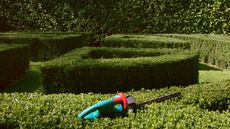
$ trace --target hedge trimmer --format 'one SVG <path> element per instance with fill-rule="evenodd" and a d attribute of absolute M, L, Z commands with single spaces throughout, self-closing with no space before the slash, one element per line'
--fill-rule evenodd
<path fill-rule="evenodd" d="M 139 109 L 143 107 L 147 104 L 149 104 L 155 102 L 161 102 L 168 99 L 175 97 L 181 96 L 181 94 L 180 92 L 176 92 L 176 93 L 171 94 L 157 98 L 151 99 L 140 103 L 136 103 L 135 98 L 132 96 L 125 96 L 125 94 L 121 93 L 120 93 L 112 98 L 107 100 L 101 101 L 88 108 L 81 112 L 78 116 L 78 118 L 88 120 L 95 120 L 100 117 L 110 117 L 122 115 L 122 116 L 127 114 L 129 112 L 133 112 L 135 113 L 137 109 Z"/>

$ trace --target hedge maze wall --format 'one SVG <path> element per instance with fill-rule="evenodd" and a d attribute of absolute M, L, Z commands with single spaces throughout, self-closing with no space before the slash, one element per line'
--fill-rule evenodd
<path fill-rule="evenodd" d="M 94 70 L 97 67 L 107 67 L 109 72 L 113 70 L 108 68 L 118 69 L 116 65 L 99 65 L 98 61 L 106 62 L 107 64 L 110 60 L 113 64 L 117 64 L 114 62 L 123 62 L 115 60 L 131 60 L 132 57 L 139 60 L 152 57 L 156 58 L 156 55 L 163 56 L 162 53 L 171 53 L 168 51 L 173 51 L 177 53 L 181 50 L 172 50 L 176 49 L 198 50 L 200 56 L 199 61 L 205 62 L 217 65 L 222 68 L 229 68 L 228 54 L 228 46 L 229 44 L 226 36 L 217 36 L 213 38 L 207 36 L 197 35 L 179 35 L 173 34 L 149 35 L 115 35 L 107 36 L 101 43 L 101 47 L 121 47 L 120 49 L 100 48 L 89 49 L 85 48 L 84 49 L 91 52 L 85 52 L 81 49 L 73 50 L 78 52 L 74 52 L 64 55 L 61 58 L 53 59 L 75 48 L 90 45 L 93 35 L 89 33 L 44 33 L 1 33 L 0 41 L 4 43 L 11 44 L 17 43 L 18 44 L 27 44 L 30 46 L 31 60 L 47 60 L 54 59 L 51 64 L 57 64 L 53 67 L 61 67 L 55 72 L 58 73 L 63 70 L 67 76 L 66 68 L 75 69 L 82 67 L 87 64 L 91 69 L 93 64 L 88 62 L 96 62 Z M 82 90 L 87 87 L 94 84 L 97 85 L 104 85 L 103 88 L 110 84 L 103 82 L 103 77 L 91 79 L 88 80 L 100 80 L 102 81 L 87 83 L 78 81 L 78 83 L 70 81 L 79 79 L 82 77 L 75 78 L 68 76 L 69 80 L 65 83 L 55 81 L 65 75 L 56 76 L 52 79 L 48 77 L 49 75 L 46 70 L 44 81 L 44 84 L 48 84 L 48 87 L 53 87 L 50 85 L 61 85 L 62 88 L 65 84 L 70 85 L 72 85 L 70 89 L 75 86 L 74 92 L 80 92 L 81 88 L 79 90 L 76 87 L 84 87 Z M 132 89 L 128 85 L 133 85 L 134 90 L 136 88 L 142 87 L 141 84 L 136 83 L 132 84 L 125 81 L 137 77 L 138 72 L 137 71 L 135 77 L 131 77 L 127 78 L 121 77 L 116 81 L 115 77 L 106 80 L 114 81 L 114 86 L 110 89 L 123 90 L 126 88 L 115 88 L 124 85 L 128 89 Z M 136 72 L 131 72 L 127 65 L 126 72 L 121 73 L 113 71 L 119 75 L 114 74 L 114 76 L 128 76 L 128 73 L 133 74 Z M 89 73 L 85 72 L 79 72 L 84 74 L 85 78 L 82 79 L 88 78 L 94 75 L 93 72 Z M 63 64 L 68 64 L 65 62 L 72 62 L 73 67 L 68 66 L 64 69 Z M 144 48 L 168 48 L 161 51 L 160 49 L 141 49 Z M 57 61 L 58 59 L 62 60 L 66 58 L 69 54 L 71 57 L 63 61 Z M 187 81 L 193 83 L 198 82 L 196 76 L 194 81 Z M 73 60 L 81 62 L 76 65 Z M 138 82 L 146 83 L 149 81 L 143 81 L 139 80 Z M 152 87 L 148 84 L 146 84 L 146 88 Z M 137 49 L 134 52 L 130 47 Z M 171 85 L 177 85 L 177 83 L 172 83 Z M 160 79 L 156 79 L 162 82 L 165 82 Z M 52 65 L 48 65 L 50 70 Z M 124 83 L 116 84 L 120 81 Z M 108 73 L 103 76 L 107 76 L 110 74 Z M 60 66 L 56 65 L 62 62 Z M 183 85 L 186 83 L 182 83 L 178 85 Z M 155 80 L 150 83 L 154 84 Z M 68 84 L 68 81 L 73 83 Z M 51 73 L 55 75 L 54 71 Z M 84 76 L 80 74 L 77 76 Z M 81 63 L 85 61 L 87 63 Z M 99 70 L 99 73 L 103 70 Z M 149 75 L 146 73 L 141 73 L 144 74 Z M 160 75 L 159 78 L 163 78 Z M 148 80 L 154 80 L 153 78 Z M 68 90 L 69 93 L 72 90 Z M 59 88 L 64 91 L 66 90 Z M 167 84 L 162 84 L 162 86 Z M 151 85 L 154 87 L 159 87 Z M 75 76 L 72 72 L 73 76 Z"/>
<path fill-rule="evenodd" d="M 193 51 L 166 49 L 142 49 L 110 48 L 80 48 L 82 49 L 77 49 L 65 55 L 45 63 L 41 68 L 43 77 L 43 84 L 48 92 L 54 93 L 63 92 L 72 92 L 76 93 L 85 92 L 108 92 L 125 91 L 133 89 L 149 88 L 149 89 L 175 85 L 186 85 L 198 83 L 198 60 L 199 58 L 197 53 Z"/>
<path fill-rule="evenodd" d="M 0 44 L 0 90 L 3 88 L 5 88 L 14 82 L 23 77 L 25 73 L 29 66 L 29 62 L 30 56 L 29 51 L 29 47 L 28 45 L 16 44 L 10 44 L 12 45 L 4 44 Z"/>
<path fill-rule="evenodd" d="M 113 35 L 104 39 L 101 47 L 88 47 L 78 48 L 65 52 L 59 56 L 42 63 L 41 69 L 43 77 L 43 84 L 48 93 L 58 93 L 69 92 L 73 93 L 86 92 L 113 92 L 113 94 L 83 94 L 50 94 L 46 95 L 38 93 L 0 93 L 0 128 L 138 128 L 229 128 L 229 100 L 230 82 L 226 81 L 217 83 L 197 84 L 185 87 L 174 87 L 170 85 L 186 85 L 193 84 L 198 82 L 198 61 L 206 61 L 213 64 L 212 59 L 219 64 L 227 65 L 218 61 L 222 60 L 228 62 L 228 36 L 202 35 L 156 35 L 152 36 L 126 35 Z M 81 121 L 74 117 L 83 110 L 98 101 L 114 96 L 115 91 L 127 91 L 126 95 L 132 95 L 139 101 L 161 96 L 174 92 L 181 92 L 183 97 L 166 101 L 163 103 L 154 103 L 145 107 L 143 110 L 138 110 L 136 114 L 130 114 L 126 117 L 108 118 L 101 118 L 94 122 L 88 121 Z M 29 54 L 31 51 L 31 43 L 36 45 L 25 34 L 9 34 L 8 37 L 4 34 L 0 34 L 0 84 L 2 87 L 2 82 L 16 80 L 24 76 L 17 71 L 25 72 L 29 65 Z M 46 33 L 39 37 L 38 34 L 34 33 L 35 39 L 44 42 L 54 40 L 60 41 L 66 44 L 62 38 L 62 34 Z M 136 91 L 130 90 L 144 88 L 149 88 Z M 119 48 L 108 48 L 109 45 Z M 129 49 L 127 44 L 134 47 Z M 151 88 L 160 88 L 159 90 L 153 89 Z M 45 37 L 44 41 L 41 37 Z M 153 48 L 146 48 L 150 46 Z M 176 49 L 178 45 L 179 49 Z"/>
<path fill-rule="evenodd" d="M 191 49 L 198 50 L 199 52 L 200 57 L 200 61 L 206 63 L 210 64 L 215 65 L 220 68 L 226 69 L 230 69 L 230 46 L 230 37 L 226 35 L 213 35 L 195 34 L 191 35 L 175 34 L 160 34 L 160 36 L 180 39 L 184 40 L 190 44 L 191 45 Z"/>
<path fill-rule="evenodd" d="M 165 37 L 156 36 L 152 35 L 131 35 L 113 34 L 115 35 L 108 36 L 103 39 L 101 43 L 101 46 L 108 47 L 123 47 L 130 48 L 128 47 L 139 48 L 168 48 L 185 49 L 191 49 L 191 43 L 190 43 L 187 41 L 175 38 Z"/>
<path fill-rule="evenodd" d="M 88 44 L 92 41 L 93 37 L 93 34 L 89 33 L 46 33 L 37 33 L 33 32 L 35 33 L 1 33 L 0 36 L 0 42 L 1 42 L 9 44 L 16 44 L 14 43 L 21 44 L 29 44 L 30 48 L 31 58 L 31 60 L 36 61 L 44 61 L 52 59 L 65 53 L 75 48 L 78 48 L 89 45 L 89 46 L 93 44 Z"/>

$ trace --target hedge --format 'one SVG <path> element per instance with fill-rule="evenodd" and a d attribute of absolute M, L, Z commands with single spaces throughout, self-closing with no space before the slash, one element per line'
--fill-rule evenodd
<path fill-rule="evenodd" d="M 75 48 L 78 48 L 84 46 L 91 45 L 93 44 L 89 43 L 93 41 L 93 35 L 90 33 L 76 33 L 70 32 L 66 33 L 56 32 L 42 32 L 44 33 L 33 32 L 27 33 L 29 32 L 26 32 L 22 33 L 0 33 L 1 37 L 0 36 L 0 41 L 5 43 L 12 44 L 10 43 L 16 44 L 14 43 L 23 44 L 30 44 L 31 50 L 31 60 L 36 61 L 43 61 L 52 59 L 65 53 Z"/>
<path fill-rule="evenodd" d="M 43 84 L 45 88 L 49 93 L 66 92 L 72 92 L 76 93 L 85 92 L 108 92 L 125 91 L 131 89 L 150 88 L 159 88 L 167 86 L 176 85 L 186 85 L 198 83 L 198 54 L 193 51 L 172 50 L 148 49 L 139 49 L 129 48 L 131 49 L 123 48 L 84 48 L 80 49 L 77 49 L 65 55 L 45 63 L 41 68 L 43 79 Z M 123 55 L 124 58 L 119 56 Z M 115 54 L 120 53 L 117 55 Z"/>
<path fill-rule="evenodd" d="M 101 46 L 108 47 L 127 47 L 144 48 L 175 48 L 186 49 L 190 49 L 191 45 L 190 43 L 179 39 L 166 37 L 157 36 L 149 35 L 123 35 L 115 34 L 113 35 L 104 37 L 106 38 L 102 40 L 101 45 Z"/>
<path fill-rule="evenodd" d="M 10 85 L 13 82 L 19 79 L 24 75 L 26 70 L 29 66 L 29 56 L 30 58 L 29 51 L 29 47 L 26 45 L 10 44 L 12 45 L 4 44 L 0 44 L 0 89 Z"/>
<path fill-rule="evenodd" d="M 28 30 L 32 31 L 36 30 L 45 31 L 91 31 L 99 34 L 110 33 L 230 33 L 230 22 L 229 18 L 230 12 L 229 8 L 230 8 L 229 0 L 173 0 L 169 1 L 155 0 L 141 1 L 143 0 L 120 0 L 100 1 L 102 0 L 74 1 L 67 0 L 59 1 L 48 1 L 38 0 L 34 1 L 28 0 L 13 1 L 9 0 L 2 0 L 0 4 L 0 16 L 7 20 L 3 23 L 14 28 L 18 31 Z"/>
<path fill-rule="evenodd" d="M 191 44 L 191 49 L 195 49 L 199 51 L 200 55 L 200 61 L 214 65 L 218 66 L 219 68 L 230 69 L 230 61 L 229 56 L 230 58 L 230 51 L 229 53 L 230 47 L 230 36 L 224 35 L 217 35 L 209 34 L 211 35 L 197 34 L 192 35 L 172 34 L 167 34 L 165 35 L 161 35 L 164 36 L 173 37 L 185 40 Z"/>
<path fill-rule="evenodd" d="M 230 81 L 225 81 L 223 82 L 193 85 L 185 88 L 179 87 L 173 87 L 156 90 L 148 90 L 130 91 L 124 94 L 134 96 L 138 102 L 180 91 L 182 94 L 181 98 L 173 99 L 160 103 L 155 103 L 148 105 L 142 110 L 138 110 L 136 114 L 129 113 L 127 117 L 105 118 L 100 118 L 94 122 L 90 121 L 82 121 L 77 119 L 76 116 L 84 109 L 100 101 L 110 98 L 116 94 L 76 94 L 51 94 L 47 95 L 36 93 L 0 93 L 0 127 L 3 128 L 73 128 L 130 128 L 134 129 L 147 128 L 192 128 L 196 129 L 205 128 L 230 128 L 230 122 L 229 103 Z M 219 109 L 219 108 L 212 110 L 206 109 L 211 105 L 214 107 L 220 107 L 223 105 L 228 105 L 226 109 Z"/>

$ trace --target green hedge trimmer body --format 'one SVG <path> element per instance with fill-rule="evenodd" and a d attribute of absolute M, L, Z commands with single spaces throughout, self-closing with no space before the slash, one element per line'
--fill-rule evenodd
<path fill-rule="evenodd" d="M 133 112 L 135 113 L 137 109 L 144 107 L 144 105 L 149 104 L 153 102 L 161 102 L 168 99 L 175 97 L 181 96 L 181 93 L 179 92 L 171 94 L 170 95 L 162 96 L 158 98 L 151 99 L 140 103 L 136 103 L 135 98 L 132 96 L 126 96 L 122 93 L 120 93 L 112 98 L 107 100 L 101 101 L 95 104 L 81 112 L 78 116 L 78 118 L 88 120 L 95 120 L 100 117 L 109 117 L 123 115 L 127 114 L 129 112 Z"/>

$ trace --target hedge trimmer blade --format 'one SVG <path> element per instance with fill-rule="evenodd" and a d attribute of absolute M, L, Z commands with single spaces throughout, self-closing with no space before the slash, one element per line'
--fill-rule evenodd
<path fill-rule="evenodd" d="M 156 98 L 145 101 L 138 103 L 137 104 L 133 96 L 127 96 L 128 106 L 128 107 L 127 111 L 130 112 L 136 112 L 136 110 L 141 108 L 145 106 L 146 104 L 150 104 L 154 102 L 161 102 L 172 98 L 181 96 L 181 93 L 180 92 L 176 92 L 176 93 L 171 94 L 164 96 L 163 96 Z"/>
<path fill-rule="evenodd" d="M 174 93 L 169 95 L 163 96 L 156 98 L 145 101 L 137 104 L 138 107 L 142 107 L 147 104 L 150 104 L 154 102 L 161 102 L 172 98 L 181 96 L 181 93 L 179 92 Z"/>

